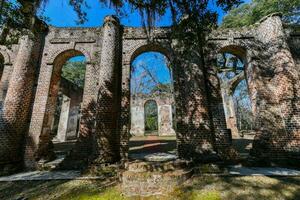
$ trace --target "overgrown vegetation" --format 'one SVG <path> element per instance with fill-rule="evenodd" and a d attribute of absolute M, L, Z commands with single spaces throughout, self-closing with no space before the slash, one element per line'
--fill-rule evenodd
<path fill-rule="evenodd" d="M 287 23 L 300 24 L 300 0 L 252 0 L 250 3 L 241 5 L 240 7 L 231 10 L 224 18 L 222 25 L 222 27 L 229 28 L 239 27 L 251 25 L 255 23 L 263 17 L 273 13 L 279 12 L 283 14 L 283 20 Z"/>

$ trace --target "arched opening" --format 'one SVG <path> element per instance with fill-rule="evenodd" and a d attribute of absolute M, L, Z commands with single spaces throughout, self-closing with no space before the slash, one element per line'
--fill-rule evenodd
<path fill-rule="evenodd" d="M 221 87 L 221 91 L 224 109 L 225 113 L 226 121 L 227 128 L 231 130 L 234 148 L 239 152 L 241 156 L 247 157 L 252 147 L 252 142 L 255 135 L 253 130 L 254 124 L 251 101 L 249 92 L 248 88 L 249 88 L 246 73 L 247 75 L 246 51 L 239 47 L 229 46 L 230 47 L 223 48 L 218 55 L 218 62 L 219 78 Z"/>
<path fill-rule="evenodd" d="M 44 122 L 44 129 L 49 130 L 51 139 L 54 145 L 54 153 L 59 160 L 62 160 L 74 146 L 79 134 L 79 126 L 81 115 L 81 103 L 82 105 L 84 87 L 86 66 L 86 60 L 81 52 L 75 50 L 71 50 L 62 53 L 54 60 L 49 92 L 49 96 L 47 104 L 47 111 Z"/>
<path fill-rule="evenodd" d="M 142 50 L 134 54 L 131 64 L 130 91 L 130 106 L 131 118 L 129 150 L 129 158 L 138 159 L 142 158 L 148 160 L 153 156 L 157 155 L 170 154 L 176 156 L 176 137 L 174 120 L 175 110 L 173 80 L 170 61 L 161 51 L 146 51 L 142 47 Z"/>
<path fill-rule="evenodd" d="M 145 127 L 145 135 L 157 135 L 158 133 L 158 109 L 156 101 L 152 100 L 147 100 L 144 106 L 144 115 L 145 117 L 144 121 Z"/>

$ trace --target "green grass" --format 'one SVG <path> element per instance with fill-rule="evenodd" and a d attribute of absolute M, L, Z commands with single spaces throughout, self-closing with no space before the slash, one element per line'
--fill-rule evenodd
<path fill-rule="evenodd" d="M 122 195 L 118 186 L 105 187 L 105 184 L 103 180 L 83 180 L 61 181 L 25 181 L 0 183 L 0 200 L 14 200 L 20 198 L 26 198 L 29 200 L 63 200 L 293 200 L 300 199 L 300 177 L 292 177 L 286 178 L 259 176 L 231 177 L 225 177 L 201 176 L 199 177 L 195 177 L 184 184 L 177 188 L 172 193 L 162 196 L 142 197 L 125 197 Z"/>

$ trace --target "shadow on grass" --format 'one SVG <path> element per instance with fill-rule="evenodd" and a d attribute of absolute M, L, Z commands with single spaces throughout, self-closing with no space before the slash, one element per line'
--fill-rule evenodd
<path fill-rule="evenodd" d="M 207 191 L 217 191 L 221 193 L 222 199 L 227 200 L 244 200 L 253 199 L 257 200 L 264 199 L 280 199 L 291 200 L 300 199 L 300 177 L 277 177 L 255 176 L 246 176 L 244 177 L 196 177 L 185 186 L 181 189 L 186 193 L 196 192 L 200 193 L 204 193 Z"/>
<path fill-rule="evenodd" d="M 58 180 L 53 180 L 51 181 L 26 181 L 10 182 L 6 182 L 0 183 L 0 199 L 10 200 L 21 199 L 42 199 L 40 200 L 49 199 L 65 200 L 74 199 L 122 199 L 119 192 L 113 187 L 108 188 L 104 185 L 102 180 L 74 180 L 70 181 Z M 121 198 L 114 198 L 119 196 Z"/>

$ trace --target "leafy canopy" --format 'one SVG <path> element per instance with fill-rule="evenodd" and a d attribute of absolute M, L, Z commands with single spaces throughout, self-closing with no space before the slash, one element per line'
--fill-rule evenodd
<path fill-rule="evenodd" d="M 84 84 L 85 76 L 85 62 L 81 61 L 82 62 L 68 62 L 63 66 L 62 70 L 62 74 L 61 76 L 66 79 L 70 81 L 76 85 L 81 88 L 83 88 Z"/>
<path fill-rule="evenodd" d="M 244 4 L 237 8 L 231 10 L 224 18 L 223 22 L 221 26 L 225 28 L 230 28 L 246 26 L 251 25 L 255 23 L 265 16 L 274 13 L 279 12 L 283 14 L 283 20 L 288 23 L 295 23 L 300 24 L 300 0 L 252 0 L 252 3 Z"/>

